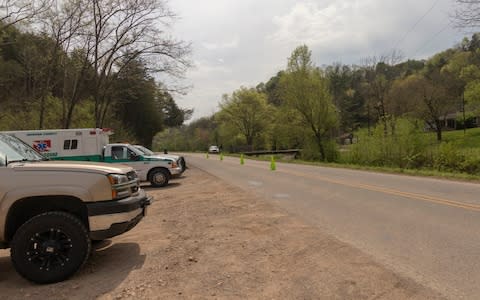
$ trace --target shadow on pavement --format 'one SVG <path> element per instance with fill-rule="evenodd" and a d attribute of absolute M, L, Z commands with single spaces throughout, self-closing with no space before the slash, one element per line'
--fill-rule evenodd
<path fill-rule="evenodd" d="M 153 187 L 150 185 L 143 185 L 140 187 L 146 191 L 156 191 L 165 190 L 169 189 L 176 188 L 182 184 L 178 182 L 169 182 L 169 183 L 167 186 L 163 187 Z"/>
<path fill-rule="evenodd" d="M 17 274 L 8 256 L 0 257 L 0 298 L 7 299 L 23 299 L 27 297 L 33 297 L 41 295 L 42 299 L 55 299 L 64 297 L 70 299 L 92 299 L 109 292 L 113 290 L 124 281 L 133 270 L 140 269 L 145 262 L 146 256 L 141 254 L 139 245 L 135 243 L 123 243 L 113 244 L 107 239 L 106 241 L 95 243 L 91 256 L 83 268 L 70 279 L 66 281 L 54 284 L 46 285 L 38 285 L 30 282 L 24 279 Z"/>

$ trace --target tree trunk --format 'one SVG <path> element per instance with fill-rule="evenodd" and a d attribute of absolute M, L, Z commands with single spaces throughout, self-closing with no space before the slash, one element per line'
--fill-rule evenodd
<path fill-rule="evenodd" d="M 442 125 L 440 121 L 441 120 L 435 120 L 436 130 L 437 141 L 441 141 L 442 139 Z"/>
<path fill-rule="evenodd" d="M 325 151 L 321 135 L 320 134 L 316 132 L 315 135 L 317 143 L 321 157 L 321 160 L 326 161 L 326 158 Z"/>
<path fill-rule="evenodd" d="M 40 107 L 39 118 L 39 122 L 38 129 L 43 129 L 44 125 L 45 106 L 45 100 L 46 96 L 44 95 L 43 94 L 40 100 Z"/>
<path fill-rule="evenodd" d="M 73 102 L 69 105 L 68 110 L 68 111 L 66 119 L 64 126 L 65 129 L 69 129 L 70 127 L 73 116 L 75 105 L 77 103 Z"/>
<path fill-rule="evenodd" d="M 246 138 L 247 144 L 250 150 L 253 150 L 253 136 L 249 135 L 247 135 Z"/>

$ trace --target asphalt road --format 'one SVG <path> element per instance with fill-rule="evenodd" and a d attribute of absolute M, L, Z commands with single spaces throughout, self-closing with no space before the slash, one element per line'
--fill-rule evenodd
<path fill-rule="evenodd" d="M 245 190 L 255 193 L 294 215 L 370 255 L 376 260 L 391 269 L 420 283 L 437 290 L 451 299 L 480 299 L 480 185 L 470 183 L 341 169 L 276 163 L 277 171 L 271 171 L 269 162 L 246 160 L 242 166 L 238 158 L 225 157 L 221 162 L 218 155 L 210 155 L 208 160 L 204 154 L 185 154 L 188 164 L 195 166 Z"/>

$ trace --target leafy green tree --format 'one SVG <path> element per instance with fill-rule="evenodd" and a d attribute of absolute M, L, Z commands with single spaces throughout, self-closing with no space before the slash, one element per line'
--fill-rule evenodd
<path fill-rule="evenodd" d="M 315 67 L 311 59 L 311 53 L 307 46 L 305 45 L 296 48 L 293 52 L 288 61 L 287 73 L 281 78 L 282 93 L 283 97 L 287 102 L 289 106 L 298 112 L 301 117 L 303 125 L 310 130 L 314 138 L 322 160 L 327 160 L 326 149 L 326 144 L 331 138 L 331 131 L 337 128 L 338 120 L 336 110 L 333 104 L 331 95 L 329 89 L 329 83 L 326 77 L 321 70 Z"/>
<path fill-rule="evenodd" d="M 327 67 L 325 71 L 330 84 L 330 90 L 333 96 L 334 102 L 338 112 L 340 121 L 340 133 L 350 133 L 357 129 L 364 123 L 366 123 L 366 119 L 364 107 L 365 105 L 365 99 L 361 92 L 362 82 L 362 70 L 353 66 L 353 67 L 337 63 Z"/>
<path fill-rule="evenodd" d="M 225 95 L 220 105 L 221 110 L 218 114 L 218 120 L 222 123 L 229 125 L 244 137 L 247 145 L 253 148 L 255 139 L 270 125 L 271 108 L 267 102 L 266 94 L 260 93 L 255 89 L 242 87 L 240 89 L 234 92 L 231 96 Z"/>
<path fill-rule="evenodd" d="M 286 105 L 284 105 L 275 110 L 273 123 L 271 128 L 270 139 L 271 148 L 275 150 L 303 148 L 306 136 L 308 136 L 306 133 L 308 132 L 303 124 L 301 115 L 294 109 Z"/>
<path fill-rule="evenodd" d="M 447 88 L 446 81 L 448 81 L 448 76 L 437 71 L 429 74 L 420 74 L 412 75 L 402 80 L 396 81 L 395 90 L 402 90 L 396 95 L 403 95 L 404 102 L 415 117 L 419 118 L 426 122 L 431 129 L 435 130 L 438 142 L 442 140 L 442 132 L 444 125 L 444 121 L 448 113 L 454 112 L 456 107 L 455 99 L 455 95 Z"/>
<path fill-rule="evenodd" d="M 140 61 L 131 61 L 128 65 L 124 67 L 115 84 L 115 103 L 117 103 L 115 113 L 124 123 L 124 128 L 131 128 L 131 132 L 137 137 L 139 142 L 147 147 L 151 146 L 153 136 L 163 129 L 163 116 L 161 111 L 156 102 L 157 85 L 153 79 L 147 73 L 146 65 Z"/>
<path fill-rule="evenodd" d="M 174 100 L 171 94 L 167 91 L 160 89 L 162 88 L 160 85 L 158 95 L 158 102 L 164 115 L 164 122 L 167 127 L 175 127 L 180 126 L 186 121 L 190 119 L 193 113 L 193 109 L 184 109 L 180 108 Z"/>
<path fill-rule="evenodd" d="M 277 107 L 281 106 L 284 102 L 282 98 L 282 95 L 280 85 L 280 80 L 284 73 L 284 71 L 279 71 L 276 75 L 271 78 L 270 79 L 264 86 L 264 90 L 263 92 L 267 94 L 267 98 L 269 103 Z"/>

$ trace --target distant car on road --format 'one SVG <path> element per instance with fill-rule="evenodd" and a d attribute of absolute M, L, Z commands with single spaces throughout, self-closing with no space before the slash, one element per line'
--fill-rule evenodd
<path fill-rule="evenodd" d="M 220 151 L 219 147 L 215 145 L 213 145 L 209 147 L 208 152 L 211 153 L 219 153 Z"/>

